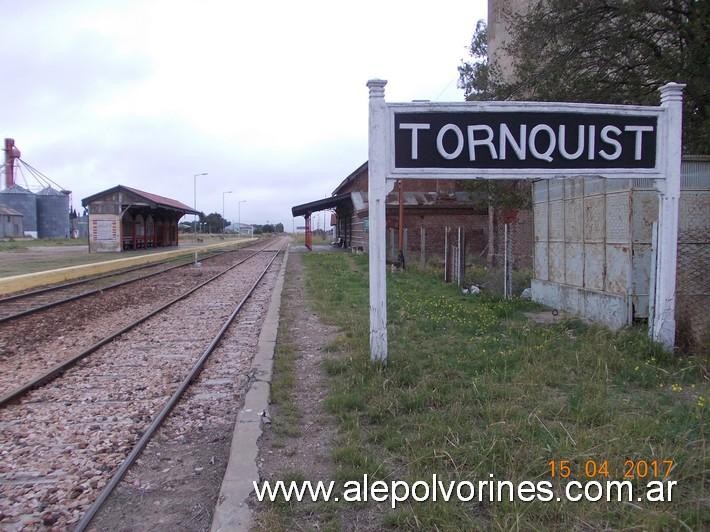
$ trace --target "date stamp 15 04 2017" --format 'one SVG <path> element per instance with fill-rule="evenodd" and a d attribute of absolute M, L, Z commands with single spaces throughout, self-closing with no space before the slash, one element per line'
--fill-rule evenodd
<path fill-rule="evenodd" d="M 595 459 L 591 458 L 581 462 L 564 459 L 554 459 L 547 462 L 549 475 L 553 479 L 584 478 L 590 479 L 607 478 L 622 478 L 626 480 L 663 479 L 667 478 L 673 469 L 675 464 L 674 459 L 637 459 L 627 458 L 617 463 L 606 459 Z"/>

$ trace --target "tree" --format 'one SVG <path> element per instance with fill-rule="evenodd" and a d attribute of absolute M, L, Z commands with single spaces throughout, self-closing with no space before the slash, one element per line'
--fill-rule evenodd
<path fill-rule="evenodd" d="M 525 15 L 505 15 L 511 39 L 502 50 L 514 59 L 514 80 L 503 80 L 499 72 L 490 69 L 481 55 L 485 50 L 486 27 L 478 23 L 471 47 L 472 60 L 459 66 L 460 83 L 468 99 L 479 99 L 600 102 L 609 103 L 658 105 L 658 87 L 670 81 L 685 83 L 683 128 L 684 132 L 684 150 L 688 153 L 708 153 L 710 148 L 710 2 L 693 0 L 590 0 L 583 2 L 568 0 L 541 0 L 530 7 Z"/>
<path fill-rule="evenodd" d="M 204 230 L 209 233 L 221 233 L 226 225 L 229 225 L 230 222 L 226 220 L 218 213 L 211 213 L 205 217 L 201 212 L 200 214 L 200 222 L 205 224 Z"/>
<path fill-rule="evenodd" d="M 465 89 L 465 95 L 467 100 L 487 100 L 494 99 L 496 95 L 492 89 L 492 78 L 497 80 L 496 72 L 490 77 L 490 65 L 488 55 L 488 34 L 486 20 L 478 20 L 469 49 L 470 56 L 474 59 L 470 62 L 464 62 L 458 67 L 459 75 L 459 88 Z"/>
<path fill-rule="evenodd" d="M 463 181 L 461 187 L 469 191 L 474 202 L 487 209 L 488 217 L 487 246 L 487 263 L 490 268 L 494 264 L 495 242 L 494 220 L 496 208 L 526 209 L 530 207 L 530 185 L 523 180 L 503 181 L 483 180 Z M 499 95 L 499 88 L 498 81 L 500 74 L 496 67 L 490 65 L 488 54 L 488 38 L 487 25 L 484 20 L 478 20 L 469 50 L 474 61 L 459 66 L 459 87 L 466 89 L 466 100 L 489 100 L 496 99 Z"/>
<path fill-rule="evenodd" d="M 283 233 L 284 231 L 284 227 L 282 223 L 276 223 L 274 227 L 274 232 L 279 233 Z"/>

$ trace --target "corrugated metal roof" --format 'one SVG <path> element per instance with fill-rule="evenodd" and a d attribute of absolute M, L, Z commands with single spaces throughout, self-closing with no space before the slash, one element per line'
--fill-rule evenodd
<path fill-rule="evenodd" d="M 86 206 L 92 201 L 101 196 L 120 190 L 125 190 L 145 199 L 150 202 L 160 206 L 184 212 L 188 214 L 198 214 L 198 212 L 181 202 L 173 199 L 150 193 L 134 188 L 121 185 L 100 192 L 86 198 L 82 199 L 82 206 Z"/>
<path fill-rule="evenodd" d="M 19 216 L 23 216 L 23 214 L 15 210 L 5 206 L 5 205 L 0 204 L 0 215 Z"/>
<path fill-rule="evenodd" d="M 159 205 L 170 207 L 180 210 L 183 210 L 191 212 L 195 212 L 192 208 L 176 200 L 143 191 L 130 187 L 124 186 L 124 188 Z"/>
<path fill-rule="evenodd" d="M 332 193 L 334 196 L 340 194 L 340 190 L 346 185 L 353 180 L 364 171 L 368 171 L 368 161 L 366 161 L 356 169 L 343 180 L 335 189 Z"/>
<path fill-rule="evenodd" d="M 469 193 L 465 191 L 461 191 L 448 195 L 442 195 L 435 192 L 403 192 L 403 203 L 405 207 L 457 208 L 475 208 L 475 202 L 473 202 Z M 353 206 L 355 211 L 361 211 L 368 208 L 368 196 L 367 192 L 361 191 L 353 191 L 351 195 Z M 387 195 L 386 202 L 387 207 L 398 206 L 399 204 L 398 191 L 393 191 Z"/>

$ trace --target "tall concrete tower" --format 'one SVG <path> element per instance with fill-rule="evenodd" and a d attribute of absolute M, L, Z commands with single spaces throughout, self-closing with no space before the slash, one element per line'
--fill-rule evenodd
<path fill-rule="evenodd" d="M 509 43 L 510 39 L 510 33 L 506 18 L 512 14 L 525 14 L 531 5 L 536 0 L 488 0 L 488 20 L 487 24 L 489 64 L 496 64 L 501 73 L 504 81 L 511 81 L 513 77 L 513 60 L 504 50 L 505 45 Z"/>

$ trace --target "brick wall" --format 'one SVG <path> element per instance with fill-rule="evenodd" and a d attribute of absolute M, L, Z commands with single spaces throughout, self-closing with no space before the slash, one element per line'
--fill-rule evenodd
<path fill-rule="evenodd" d="M 486 261 L 488 237 L 488 215 L 474 213 L 473 209 L 405 209 L 403 225 L 406 229 L 407 251 L 406 257 L 409 262 L 421 260 L 422 229 L 425 237 L 424 250 L 425 261 L 434 257 L 443 258 L 445 241 L 445 228 L 450 227 L 449 239 L 457 238 L 457 227 L 463 228 L 466 253 L 469 261 L 482 264 Z M 510 222 L 510 236 L 513 242 L 514 269 L 532 269 L 532 213 L 528 211 L 516 211 Z M 494 266 L 502 265 L 504 238 L 504 217 L 501 212 L 496 212 L 494 228 L 495 251 Z M 394 235 L 394 244 L 388 243 L 398 249 L 398 209 L 389 207 L 387 211 L 387 228 L 388 238 Z"/>

